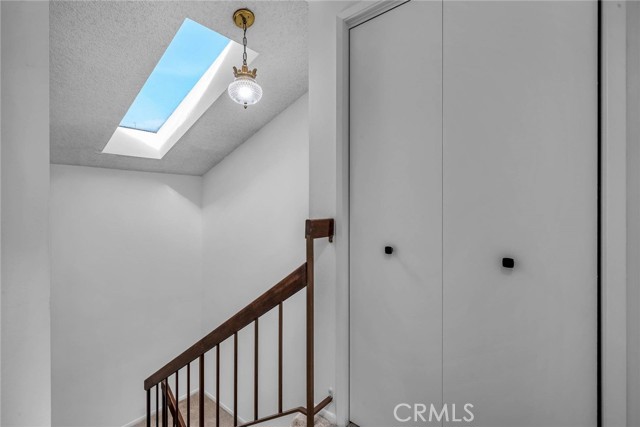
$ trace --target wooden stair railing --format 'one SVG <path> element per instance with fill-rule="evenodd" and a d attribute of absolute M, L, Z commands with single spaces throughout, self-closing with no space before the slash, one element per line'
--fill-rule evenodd
<path fill-rule="evenodd" d="M 151 427 L 151 391 L 155 387 L 156 427 L 159 427 L 160 404 L 159 399 L 159 387 L 162 387 L 162 427 L 168 427 L 168 410 L 173 414 L 173 427 L 190 427 L 190 373 L 191 363 L 198 360 L 199 364 L 199 427 L 205 427 L 204 407 L 205 393 L 205 354 L 214 349 L 216 354 L 216 427 L 220 426 L 220 405 L 218 397 L 220 393 L 220 344 L 233 336 L 234 348 L 234 381 L 233 388 L 234 406 L 233 411 L 234 427 L 247 427 L 296 413 L 301 413 L 307 417 L 307 427 L 314 426 L 314 416 L 332 401 L 330 395 L 315 406 L 314 387 L 314 239 L 327 237 L 331 243 L 334 233 L 334 219 L 306 220 L 305 234 L 306 242 L 306 262 L 270 289 L 214 330 L 172 360 L 145 380 L 147 415 L 147 427 Z M 306 287 L 306 391 L 305 406 L 283 410 L 283 303 Z M 258 388 L 258 354 L 259 318 L 278 307 L 278 407 L 276 412 L 269 416 L 259 417 L 258 408 L 259 399 Z M 254 385 L 253 390 L 254 420 L 238 425 L 238 332 L 253 323 L 254 327 Z M 178 407 L 178 398 L 174 397 L 169 386 L 169 379 L 173 376 L 175 380 L 175 395 L 179 397 L 178 388 L 179 371 L 186 367 L 187 373 L 187 419 L 186 424 Z"/>

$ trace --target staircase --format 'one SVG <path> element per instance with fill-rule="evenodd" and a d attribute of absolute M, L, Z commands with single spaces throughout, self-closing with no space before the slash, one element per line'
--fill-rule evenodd
<path fill-rule="evenodd" d="M 306 242 L 306 262 L 266 292 L 207 335 L 165 365 L 145 380 L 144 385 L 146 392 L 146 427 L 152 427 L 152 395 L 155 395 L 155 413 L 160 415 L 154 419 L 156 427 L 191 427 L 191 394 L 187 393 L 185 410 L 180 408 L 183 402 L 177 403 L 175 396 L 180 396 L 178 387 L 180 371 L 186 369 L 187 391 L 191 390 L 191 363 L 197 360 L 199 364 L 198 406 L 197 427 L 205 427 L 205 353 L 216 350 L 216 396 L 220 396 L 220 345 L 228 339 L 233 339 L 234 350 L 233 385 L 234 406 L 233 411 L 233 427 L 247 427 L 298 413 L 294 421 L 295 426 L 313 426 L 315 417 L 315 425 L 325 425 L 324 420 L 315 416 L 333 400 L 330 395 L 316 405 L 314 394 L 314 239 L 327 238 L 332 241 L 334 233 L 334 219 L 306 220 L 305 234 Z M 305 405 L 284 410 L 282 401 L 283 349 L 283 302 L 299 292 L 306 287 L 306 388 Z M 274 309 L 278 309 L 278 411 L 262 417 L 258 412 L 259 402 L 258 385 L 259 379 L 258 352 L 259 318 Z M 253 389 L 254 415 L 253 420 L 238 425 L 238 332 L 252 324 L 254 328 L 254 385 Z M 226 413 L 216 400 L 215 404 L 215 427 L 228 427 L 228 424 L 221 425 L 221 419 Z M 174 391 L 170 386 L 170 379 L 174 380 Z M 168 418 L 171 413 L 171 424 Z M 208 427 L 214 427 L 212 422 Z"/>

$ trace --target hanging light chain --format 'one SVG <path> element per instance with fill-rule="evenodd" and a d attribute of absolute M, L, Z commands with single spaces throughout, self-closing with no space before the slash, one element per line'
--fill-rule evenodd
<path fill-rule="evenodd" d="M 243 45 L 244 49 L 243 54 L 243 65 L 247 66 L 247 39 L 246 35 L 247 29 L 247 25 L 246 18 L 242 16 L 243 24 Z"/>

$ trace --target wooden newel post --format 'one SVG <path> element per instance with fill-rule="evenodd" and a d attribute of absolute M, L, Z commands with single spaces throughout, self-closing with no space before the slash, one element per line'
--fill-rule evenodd
<path fill-rule="evenodd" d="M 306 291 L 307 335 L 306 347 L 307 367 L 307 398 L 306 407 L 307 427 L 314 427 L 315 408 L 314 389 L 314 276 L 314 239 L 319 238 L 328 237 L 330 242 L 333 242 L 334 228 L 334 219 L 320 219 L 318 220 L 307 220 L 305 229 L 306 245 L 306 265 L 307 287 Z"/>
<path fill-rule="evenodd" d="M 313 238 L 308 232 L 306 237 L 307 277 L 306 301 L 307 325 L 307 329 L 306 333 L 307 337 L 306 347 L 307 367 L 307 400 L 306 404 L 307 412 L 307 427 L 314 427 L 314 243 Z"/>

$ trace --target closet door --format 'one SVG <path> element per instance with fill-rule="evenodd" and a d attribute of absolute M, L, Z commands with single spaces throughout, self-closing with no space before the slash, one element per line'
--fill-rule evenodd
<path fill-rule="evenodd" d="M 441 279 L 442 164 L 441 111 L 441 3 L 416 1 L 402 5 L 350 30 L 350 320 L 350 413 L 352 421 L 362 427 L 387 427 L 400 424 L 394 417 L 394 407 L 399 403 L 441 402 Z M 404 407 L 398 414 L 403 418 L 409 416 L 411 411 Z M 393 254 L 385 254 L 385 245 L 393 248 Z M 406 426 L 425 424 L 406 422 Z"/>
<path fill-rule="evenodd" d="M 475 427 L 583 427 L 596 425 L 597 284 L 596 280 L 597 174 L 597 2 L 463 2 L 453 1 L 444 3 L 443 201 L 444 265 L 443 290 L 443 395 L 446 403 L 474 404 Z M 513 270 L 501 266 L 503 256 L 515 259 Z"/>

